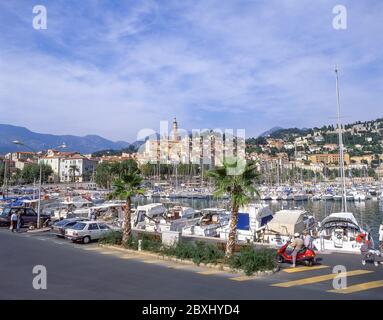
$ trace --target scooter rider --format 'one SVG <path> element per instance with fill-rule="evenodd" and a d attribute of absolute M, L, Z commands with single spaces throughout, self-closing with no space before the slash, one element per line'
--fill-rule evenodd
<path fill-rule="evenodd" d="M 294 268 L 296 265 L 296 261 L 297 253 L 301 250 L 304 245 L 304 241 L 300 238 L 300 234 L 299 233 L 295 233 L 294 236 L 294 238 L 290 245 L 290 247 L 291 245 L 294 249 L 291 255 L 292 255 L 292 263 L 293 261 L 292 267 Z"/>

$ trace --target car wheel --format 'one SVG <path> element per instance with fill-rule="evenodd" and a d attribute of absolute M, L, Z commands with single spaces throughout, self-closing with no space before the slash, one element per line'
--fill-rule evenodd
<path fill-rule="evenodd" d="M 279 265 L 280 264 L 284 262 L 284 260 L 282 256 L 282 255 L 279 254 L 278 256 L 277 254 L 276 261 Z"/>
<path fill-rule="evenodd" d="M 305 262 L 304 262 L 306 266 L 312 266 L 313 264 L 313 260 L 305 260 Z"/>
<path fill-rule="evenodd" d="M 90 243 L 91 240 L 89 236 L 85 236 L 83 239 L 83 243 L 86 244 Z"/>

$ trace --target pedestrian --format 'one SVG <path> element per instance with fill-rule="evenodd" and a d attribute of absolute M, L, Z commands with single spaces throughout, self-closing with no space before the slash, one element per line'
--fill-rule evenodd
<path fill-rule="evenodd" d="M 92 220 L 95 220 L 96 222 L 98 215 L 98 211 L 96 210 L 94 210 L 92 214 Z"/>
<path fill-rule="evenodd" d="M 88 211 L 88 217 L 91 221 L 92 219 L 93 213 L 93 209 L 91 208 L 89 208 Z"/>
<path fill-rule="evenodd" d="M 382 247 L 383 249 L 383 224 L 381 224 L 379 228 L 379 245 L 381 249 Z M 383 254 L 382 250 L 382 248 L 381 251 Z"/>
<path fill-rule="evenodd" d="M 17 222 L 18 218 L 16 212 L 13 212 L 11 216 L 11 224 L 10 228 L 12 232 L 14 232 L 17 226 Z"/>
<path fill-rule="evenodd" d="M 295 268 L 296 264 L 296 260 L 297 254 L 302 248 L 304 244 L 303 240 L 300 238 L 300 234 L 299 233 L 295 233 L 294 236 L 294 238 L 290 245 L 290 246 L 294 248 L 294 249 L 291 255 L 292 255 L 292 263 L 293 261 L 292 267 Z"/>
<path fill-rule="evenodd" d="M 322 252 L 325 248 L 325 240 L 324 242 L 326 234 L 325 228 L 324 230 L 323 228 L 320 232 L 320 242 L 321 250 Z"/>
<path fill-rule="evenodd" d="M 17 224 L 16 228 L 17 232 L 20 232 L 21 226 L 21 213 L 20 209 L 17 213 Z"/>
<path fill-rule="evenodd" d="M 312 249 L 313 245 L 312 244 L 312 238 L 310 234 L 309 235 L 308 231 L 304 231 L 303 239 L 304 243 L 304 246 L 309 249 Z"/>

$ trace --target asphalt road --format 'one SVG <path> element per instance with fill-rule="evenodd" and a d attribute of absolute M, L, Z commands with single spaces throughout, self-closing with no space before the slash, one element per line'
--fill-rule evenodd
<path fill-rule="evenodd" d="M 171 262 L 146 259 L 101 248 L 97 244 L 83 245 L 56 238 L 48 233 L 34 234 L 25 233 L 13 234 L 7 229 L 0 229 L 1 258 L 0 263 L 0 299 L 155 299 L 175 300 L 180 299 L 220 299 L 224 300 L 247 299 L 383 299 L 383 265 L 376 267 L 372 265 L 362 266 L 358 255 L 336 254 L 320 256 L 320 266 L 312 269 L 298 268 L 299 272 L 294 272 L 286 266 L 282 271 L 274 275 L 260 278 L 253 277 L 249 278 L 201 267 L 180 265 Z M 351 274 L 347 278 L 347 290 L 343 293 L 329 291 L 333 289 L 331 278 L 332 270 L 334 265 L 344 265 Z M 47 271 L 47 290 L 35 290 L 32 285 L 33 277 L 32 270 L 35 265 L 44 265 Z"/>

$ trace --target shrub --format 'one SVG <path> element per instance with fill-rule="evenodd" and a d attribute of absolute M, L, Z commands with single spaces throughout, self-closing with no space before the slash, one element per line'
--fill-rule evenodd
<path fill-rule="evenodd" d="M 147 235 L 141 235 L 137 237 L 132 235 L 127 242 L 123 243 L 124 247 L 129 249 L 138 250 L 138 241 L 142 240 L 141 246 L 142 250 L 154 252 L 167 256 L 175 257 L 183 260 L 187 259 L 192 260 L 196 265 L 205 264 L 212 264 L 223 263 L 228 265 L 234 269 L 239 269 L 244 271 L 246 275 L 250 275 L 257 271 L 273 270 L 276 266 L 275 255 L 275 250 L 269 249 L 256 249 L 251 246 L 242 247 L 239 253 L 227 259 L 226 260 L 224 250 L 216 244 L 208 244 L 204 242 L 180 242 L 170 247 L 163 246 L 161 240 L 155 237 Z M 121 232 L 113 231 L 103 237 L 99 242 L 107 244 L 121 244 L 122 240 L 122 236 Z"/>
<path fill-rule="evenodd" d="M 127 241 L 123 243 L 123 246 L 128 249 L 137 250 L 138 250 L 138 240 L 136 236 L 135 238 L 132 234 Z"/>
<path fill-rule="evenodd" d="M 190 242 L 180 242 L 175 245 L 171 247 L 165 247 L 161 250 L 163 254 L 169 256 L 174 256 L 180 259 L 191 259 L 194 263 L 198 265 L 202 263 L 206 264 L 211 263 L 217 263 L 223 260 L 224 256 L 224 252 L 215 245 L 211 244 L 207 244 L 203 242 L 196 242 L 195 244 Z"/>
<path fill-rule="evenodd" d="M 159 239 L 155 238 L 145 235 L 144 235 L 140 237 L 140 240 L 142 240 L 141 247 L 142 250 L 155 252 L 158 253 L 161 251 L 162 247 L 162 243 Z"/>
<path fill-rule="evenodd" d="M 224 252 L 217 247 L 216 245 L 208 244 L 207 244 L 203 242 L 196 242 L 193 257 L 193 262 L 197 264 L 198 266 L 201 262 L 206 264 L 211 263 L 215 264 L 224 259 Z"/>
<path fill-rule="evenodd" d="M 121 245 L 122 241 L 122 232 L 118 231 L 111 231 L 107 233 L 100 238 L 99 242 L 103 244 L 117 245 Z"/>
<path fill-rule="evenodd" d="M 230 267 L 237 269 L 241 269 L 245 271 L 246 275 L 251 275 L 257 271 L 262 271 L 271 270 L 276 267 L 275 254 L 275 250 L 269 249 L 255 249 L 250 246 L 243 247 L 238 255 L 235 255 L 228 259 L 228 263 Z"/>

